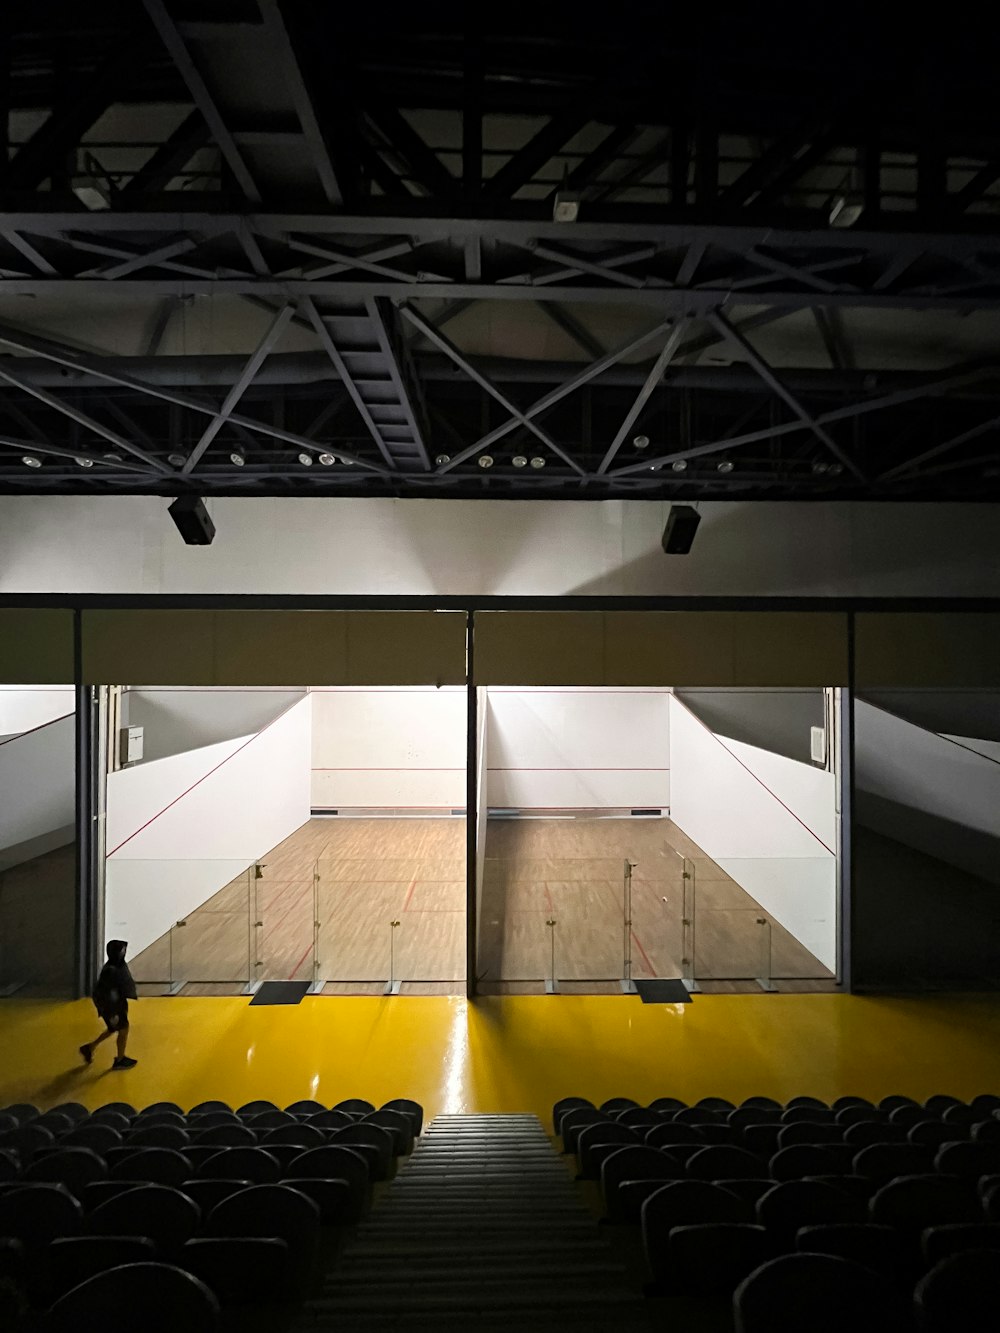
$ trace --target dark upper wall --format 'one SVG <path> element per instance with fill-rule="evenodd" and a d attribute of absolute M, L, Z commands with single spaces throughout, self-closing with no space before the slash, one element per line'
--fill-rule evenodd
<path fill-rule="evenodd" d="M 824 692 L 820 689 L 685 688 L 676 690 L 677 697 L 710 729 L 729 738 L 759 747 L 801 762 L 810 762 L 810 727 L 824 725 L 825 713 Z"/>
<path fill-rule="evenodd" d="M 965 689 L 954 690 L 932 689 L 909 689 L 905 690 L 866 690 L 858 693 L 860 698 L 920 726 L 939 734 L 954 735 L 991 740 L 1000 740 L 1000 691 Z"/>

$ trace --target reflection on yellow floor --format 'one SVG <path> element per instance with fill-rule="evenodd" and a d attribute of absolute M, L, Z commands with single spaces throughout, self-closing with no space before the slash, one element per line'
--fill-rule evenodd
<path fill-rule="evenodd" d="M 877 998 L 820 994 L 703 996 L 688 1005 L 643 1005 L 637 998 L 621 996 L 496 997 L 471 1004 L 458 997 L 310 997 L 296 1007 L 250 1007 L 246 998 L 147 998 L 135 1004 L 129 1053 L 140 1061 L 132 1072 L 112 1073 L 113 1041 L 99 1047 L 92 1068 L 82 1067 L 76 1048 L 99 1030 L 91 1002 L 5 1001 L 0 1006 L 0 1105 L 24 1099 L 44 1108 L 68 1099 L 92 1106 L 120 1098 L 139 1106 L 164 1098 L 188 1107 L 205 1098 L 220 1098 L 235 1106 L 253 1098 L 270 1098 L 280 1106 L 308 1097 L 330 1104 L 351 1095 L 378 1102 L 405 1095 L 421 1101 L 429 1117 L 439 1112 L 532 1111 L 547 1121 L 553 1101 L 568 1094 L 600 1099 L 623 1094 L 644 1103 L 661 1094 L 692 1100 L 711 1093 L 737 1100 L 755 1094 L 785 1099 L 804 1092 L 828 1099 L 847 1093 L 877 1098 L 894 1091 L 922 1098 L 939 1091 L 963 1097 L 1000 1090 L 1000 996 Z"/>

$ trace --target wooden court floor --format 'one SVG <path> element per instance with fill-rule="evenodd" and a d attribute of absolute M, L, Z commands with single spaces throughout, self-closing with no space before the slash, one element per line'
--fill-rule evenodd
<path fill-rule="evenodd" d="M 404 994 L 459 994 L 465 989 L 465 824 L 463 819 L 315 819 L 301 828 L 134 959 L 133 972 L 148 994 L 181 984 L 185 995 L 233 994 L 250 980 L 291 979 L 323 982 L 326 994 L 378 994 L 392 975 Z M 490 820 L 480 908 L 479 981 L 484 993 L 540 992 L 553 967 L 560 986 L 569 993 L 619 991 L 628 950 L 634 978 L 682 974 L 683 856 L 695 859 L 697 970 L 707 989 L 755 989 L 760 970 L 759 906 L 668 820 L 569 819 Z M 830 973 L 777 923 L 772 932 L 773 970 L 783 989 L 815 989 L 833 985 Z M 625 930 L 625 860 L 634 863 L 631 880 L 631 930 Z"/>

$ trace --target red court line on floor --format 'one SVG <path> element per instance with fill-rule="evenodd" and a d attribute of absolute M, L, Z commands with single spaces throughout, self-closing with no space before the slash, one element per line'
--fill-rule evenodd
<path fill-rule="evenodd" d="M 635 931 L 631 930 L 631 937 L 640 953 L 650 976 L 655 978 L 656 972 L 652 963 L 642 945 Z"/>
<path fill-rule="evenodd" d="M 415 875 L 410 881 L 404 901 L 402 911 L 407 911 L 414 892 L 417 881 L 417 877 Z"/>
<path fill-rule="evenodd" d="M 548 882 L 544 882 L 544 888 L 547 904 L 547 910 L 551 916 L 554 912 L 554 906 Z"/>

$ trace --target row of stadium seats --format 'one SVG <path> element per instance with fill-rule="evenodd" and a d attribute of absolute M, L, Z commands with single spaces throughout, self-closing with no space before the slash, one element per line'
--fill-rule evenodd
<path fill-rule="evenodd" d="M 701 1306 L 719 1317 L 732 1302 L 738 1333 L 836 1329 L 919 1328 L 941 1333 L 961 1327 L 978 1300 L 1000 1306 L 1000 1164 L 997 1143 L 977 1135 L 936 1148 L 890 1138 L 857 1148 L 842 1125 L 840 1140 L 790 1143 L 768 1156 L 733 1138 L 712 1141 L 718 1123 L 742 1136 L 762 1124 L 783 1136 L 788 1130 L 823 1131 L 831 1122 L 788 1115 L 788 1111 L 874 1111 L 876 1118 L 853 1122 L 881 1129 L 896 1128 L 900 1111 L 911 1109 L 910 1099 L 887 1099 L 879 1108 L 855 1099 L 835 1110 L 802 1098 L 789 1105 L 732 1106 L 710 1098 L 697 1108 L 683 1108 L 664 1098 L 645 1108 L 619 1097 L 597 1108 L 583 1098 L 566 1098 L 553 1108 L 553 1121 L 565 1151 L 577 1155 L 580 1179 L 599 1180 L 606 1221 L 618 1225 L 640 1250 L 649 1294 L 690 1315 Z M 916 1109 L 922 1120 L 934 1116 L 949 1133 L 995 1123 L 1000 1098 L 982 1097 L 967 1106 L 943 1097 Z M 771 1122 L 743 1117 L 743 1112 L 772 1114 Z M 678 1119 L 680 1111 L 696 1109 L 699 1117 Z M 958 1107 L 970 1114 L 943 1119 Z"/>
<path fill-rule="evenodd" d="M 215 1329 L 220 1310 L 238 1317 L 306 1297 L 346 1232 L 368 1214 L 376 1182 L 392 1173 L 395 1160 L 410 1151 L 422 1125 L 422 1108 L 402 1098 L 380 1109 L 358 1102 L 347 1125 L 327 1130 L 313 1122 L 331 1110 L 302 1104 L 288 1116 L 292 1125 L 266 1127 L 258 1134 L 249 1127 L 254 1116 L 283 1113 L 254 1106 L 236 1113 L 218 1103 L 186 1114 L 161 1104 L 145 1113 L 117 1104 L 84 1114 L 59 1110 L 74 1126 L 66 1130 L 32 1108 L 17 1107 L 15 1135 L 35 1126 L 60 1135 L 52 1144 L 37 1145 L 22 1161 L 17 1145 L 0 1148 L 0 1328 L 32 1328 L 43 1310 L 45 1330 L 89 1326 L 113 1292 L 116 1306 L 123 1291 L 132 1291 L 142 1313 L 128 1316 L 143 1329 L 178 1328 L 186 1317 L 199 1329 Z M 149 1144 L 141 1135 L 163 1115 L 182 1116 L 193 1145 L 182 1149 Z M 69 1141 L 83 1128 L 106 1128 L 112 1116 L 124 1117 L 129 1130 L 109 1126 L 123 1142 L 101 1150 Z M 195 1135 L 233 1127 L 252 1136 L 231 1145 L 194 1141 Z M 197 1130 L 198 1120 L 219 1116 L 219 1125 Z M 285 1142 L 271 1142 L 271 1134 L 287 1135 Z"/>

